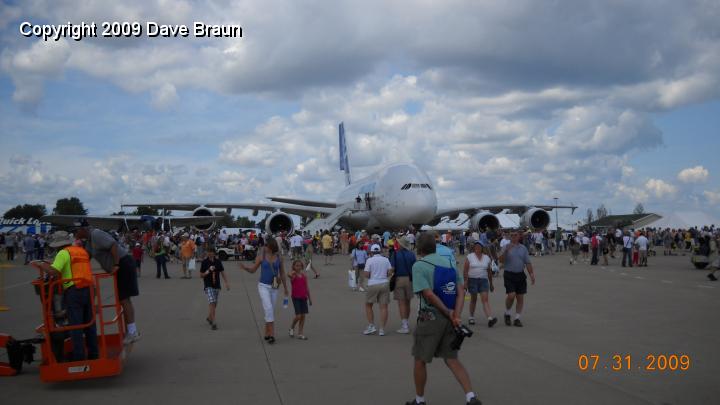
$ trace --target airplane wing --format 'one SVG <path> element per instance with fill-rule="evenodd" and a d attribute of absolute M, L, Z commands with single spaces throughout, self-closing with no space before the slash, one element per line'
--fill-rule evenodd
<path fill-rule="evenodd" d="M 152 222 L 157 218 L 145 215 L 141 216 L 130 216 L 126 215 L 110 216 L 82 215 L 46 215 L 41 218 L 41 221 L 48 222 L 56 225 L 69 226 L 73 226 L 80 220 L 86 220 L 91 226 L 103 229 L 116 229 L 127 224 L 129 227 L 138 226 L 142 226 Z M 205 216 L 183 217 L 166 216 L 158 217 L 169 221 L 176 226 L 208 225 L 223 218 L 219 216 Z"/>
<path fill-rule="evenodd" d="M 524 204 L 499 204 L 495 205 L 479 205 L 442 209 L 438 209 L 436 216 L 433 218 L 432 222 L 441 220 L 444 217 L 456 218 L 459 214 L 464 213 L 470 217 L 481 211 L 488 211 L 494 214 L 497 214 L 505 210 L 513 214 L 521 215 L 532 207 L 539 208 L 548 211 L 550 211 L 556 208 L 572 209 L 573 213 L 577 206 L 556 205 L 548 205 L 540 204 L 536 205 Z"/>
<path fill-rule="evenodd" d="M 270 200 L 276 202 L 292 204 L 296 205 L 313 207 L 334 208 L 338 208 L 336 203 L 316 201 L 310 200 L 297 199 L 282 197 L 266 197 Z"/>
<path fill-rule="evenodd" d="M 205 204 L 183 203 L 162 203 L 160 204 L 123 204 L 122 207 L 130 207 L 145 206 L 153 208 L 162 209 L 184 211 L 192 211 L 199 207 L 204 207 L 210 209 L 245 209 L 254 211 L 253 215 L 257 215 L 257 211 L 270 212 L 282 211 L 286 213 L 303 217 L 314 217 L 317 213 L 330 214 L 334 212 L 334 208 L 323 206 L 307 206 L 292 204 L 264 203 L 209 203 Z"/>

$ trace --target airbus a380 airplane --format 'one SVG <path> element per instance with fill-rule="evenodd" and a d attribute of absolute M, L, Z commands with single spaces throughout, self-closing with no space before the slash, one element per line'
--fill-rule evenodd
<path fill-rule="evenodd" d="M 266 231 L 271 234 L 283 231 L 290 232 L 297 228 L 290 215 L 312 218 L 322 217 L 309 223 L 304 229 L 313 232 L 320 229 L 329 229 L 338 224 L 349 229 L 364 229 L 374 231 L 400 229 L 412 225 L 417 228 L 425 224 L 436 224 L 445 217 L 453 219 L 463 212 L 468 215 L 471 229 L 496 229 L 501 225 L 495 215 L 503 210 L 520 215 L 520 227 L 546 228 L 551 220 L 547 211 L 557 208 L 568 208 L 574 211 L 577 207 L 569 206 L 497 204 L 493 205 L 479 205 L 438 210 L 436 193 L 428 175 L 414 164 L 406 163 L 391 164 L 362 179 L 352 182 L 345 138 L 344 123 L 339 123 L 340 169 L 346 173 L 346 186 L 339 194 L 335 202 L 329 202 L 283 197 L 268 197 L 274 203 L 225 203 L 197 204 L 190 203 L 136 204 L 124 204 L 123 207 L 148 206 L 160 209 L 192 211 L 193 217 L 213 216 L 211 209 L 216 208 L 230 210 L 234 208 L 261 211 L 271 212 L 265 223 Z"/>

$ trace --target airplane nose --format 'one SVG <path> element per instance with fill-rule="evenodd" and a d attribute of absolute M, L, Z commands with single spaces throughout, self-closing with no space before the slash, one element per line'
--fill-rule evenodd
<path fill-rule="evenodd" d="M 435 216 L 436 210 L 436 201 L 434 197 L 431 193 L 418 193 L 418 195 L 413 196 L 414 198 L 405 201 L 404 207 L 396 213 L 394 220 L 399 224 L 403 225 L 412 224 L 424 224 L 430 221 Z"/>

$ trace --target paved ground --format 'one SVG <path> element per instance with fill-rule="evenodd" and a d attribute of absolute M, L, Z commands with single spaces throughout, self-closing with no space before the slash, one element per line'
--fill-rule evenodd
<path fill-rule="evenodd" d="M 178 266 L 170 265 L 172 280 L 156 279 L 148 265 L 141 279 L 141 296 L 135 300 L 143 339 L 136 344 L 121 377 L 61 384 L 41 384 L 36 364 L 27 367 L 22 376 L 0 379 L 3 404 L 38 403 L 70 404 L 103 401 L 104 405 L 136 403 L 341 404 L 400 404 L 413 396 L 410 349 L 412 337 L 391 333 L 386 337 L 360 335 L 365 325 L 362 306 L 363 295 L 346 289 L 348 261 L 336 256 L 334 265 L 321 268 L 322 278 L 310 281 L 315 300 L 306 329 L 309 341 L 291 340 L 286 333 L 293 309 L 279 310 L 277 344 L 269 347 L 262 341 L 262 311 L 256 289 L 257 276 L 240 272 L 236 262 L 226 262 L 232 290 L 221 293 L 218 315 L 219 330 L 211 331 L 205 321 L 207 305 L 199 280 L 180 279 Z M 693 270 L 687 257 L 651 257 L 651 267 L 623 269 L 615 259 L 609 267 L 568 264 L 567 254 L 534 259 L 538 281 L 529 291 L 523 328 L 507 327 L 501 322 L 492 330 L 481 324 L 475 327 L 476 335 L 466 341 L 460 356 L 472 376 L 475 389 L 485 404 L 684 404 L 715 403 L 720 396 L 717 377 L 720 372 L 720 319 L 717 309 L 720 304 L 720 285 L 707 281 L 704 271 Z M 5 268 L 5 297 L 12 311 L 0 313 L 0 330 L 20 338 L 31 337 L 33 328 L 39 323 L 39 303 L 27 282 L 34 277 L 34 269 L 16 265 Z M 463 404 L 463 394 L 442 363 L 436 361 L 429 368 L 428 401 L 432 404 Z M 644 371 L 647 354 L 688 354 L 693 362 L 689 371 Z M 583 372 L 578 369 L 578 354 L 599 354 L 598 370 Z M 631 371 L 609 371 L 613 354 L 632 355 Z M 503 288 L 490 295 L 495 315 L 502 316 Z M 391 306 L 390 332 L 400 327 L 396 306 Z"/>

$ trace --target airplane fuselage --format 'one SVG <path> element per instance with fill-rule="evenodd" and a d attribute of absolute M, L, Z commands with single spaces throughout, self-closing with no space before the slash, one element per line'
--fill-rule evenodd
<path fill-rule="evenodd" d="M 340 218 L 340 224 L 352 229 L 365 229 L 369 231 L 406 228 L 410 225 L 426 224 L 436 215 L 437 207 L 437 199 L 434 188 L 428 175 L 415 165 L 406 163 L 400 163 L 387 166 L 367 177 L 350 184 L 338 195 L 337 204 L 355 203 L 359 209 Z"/>

